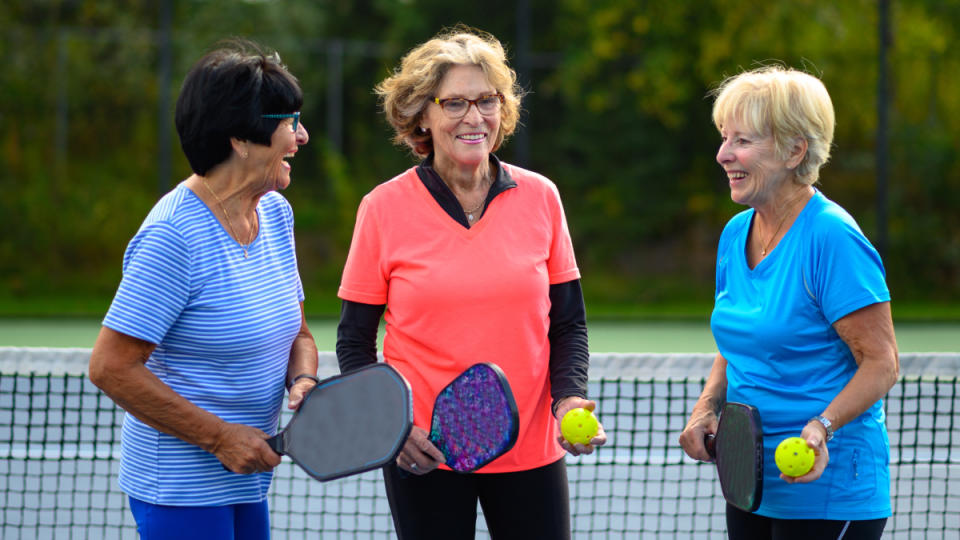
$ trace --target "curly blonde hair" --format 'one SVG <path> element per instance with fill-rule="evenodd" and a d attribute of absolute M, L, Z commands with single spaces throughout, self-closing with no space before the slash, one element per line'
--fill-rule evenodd
<path fill-rule="evenodd" d="M 505 49 L 492 34 L 464 26 L 460 25 L 443 31 L 428 41 L 414 48 L 403 57 L 399 68 L 375 87 L 387 119 L 395 131 L 394 142 L 399 145 L 406 145 L 419 157 L 427 156 L 433 149 L 432 134 L 418 130 L 425 109 L 433 99 L 448 69 L 454 65 L 475 65 L 480 67 L 488 80 L 506 98 L 500 113 L 500 128 L 492 148 L 496 151 L 515 130 L 519 120 L 522 91 L 518 83 L 515 71 L 508 66 Z"/>
<path fill-rule="evenodd" d="M 796 182 L 811 185 L 817 182 L 820 168 L 829 160 L 835 125 L 835 115 L 831 99 L 823 83 L 816 77 L 807 73 L 777 65 L 771 65 L 744 72 L 726 79 L 713 93 L 716 97 L 712 115 L 713 122 L 719 130 L 728 118 L 741 121 L 756 133 L 766 137 L 772 135 L 776 151 L 781 158 L 785 158 L 797 137 L 807 141 L 807 152 L 796 169 Z"/>

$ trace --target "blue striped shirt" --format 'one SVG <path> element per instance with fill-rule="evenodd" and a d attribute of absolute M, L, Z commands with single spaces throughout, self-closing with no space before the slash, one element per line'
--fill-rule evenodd
<path fill-rule="evenodd" d="M 173 390 L 196 405 L 229 422 L 245 424 L 273 434 L 277 429 L 291 345 L 301 325 L 300 303 L 304 297 L 296 263 L 292 209 L 279 193 L 269 192 L 258 203 L 259 232 L 245 259 L 240 246 L 225 230 L 207 206 L 182 183 L 156 203 L 125 251 L 121 284 L 102 324 L 118 332 L 158 344 L 145 365 Z M 122 427 L 119 484 L 128 495 L 153 504 L 203 506 L 263 501 L 266 496 L 273 474 L 238 475 L 224 469 L 214 455 L 175 437 L 159 432 L 127 413 Z"/>

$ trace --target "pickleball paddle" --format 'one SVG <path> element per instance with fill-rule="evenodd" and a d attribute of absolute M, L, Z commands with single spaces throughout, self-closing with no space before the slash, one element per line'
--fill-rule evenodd
<path fill-rule="evenodd" d="M 321 481 L 327 481 L 381 467 L 395 459 L 407 438 L 413 425 L 412 396 L 408 383 L 395 369 L 385 363 L 376 363 L 348 373 L 323 380 L 310 391 L 293 417 L 282 431 L 267 441 L 273 450 L 281 455 L 287 455 L 310 476 Z"/>
<path fill-rule="evenodd" d="M 448 384 L 435 399 L 429 438 L 434 445 L 444 453 L 446 465 L 458 472 L 472 472 L 486 465 L 512 448 L 517 439 L 519 431 L 519 421 L 516 403 L 506 377 L 499 367 L 491 363 L 479 363 L 470 367 Z"/>
<path fill-rule="evenodd" d="M 716 435 L 705 435 L 705 445 L 709 454 L 714 457 L 723 495 L 727 502 L 743 511 L 754 512 L 759 506 L 762 498 L 763 478 L 763 436 L 761 420 L 759 412 L 755 407 L 737 402 L 727 402 L 721 412 Z"/>

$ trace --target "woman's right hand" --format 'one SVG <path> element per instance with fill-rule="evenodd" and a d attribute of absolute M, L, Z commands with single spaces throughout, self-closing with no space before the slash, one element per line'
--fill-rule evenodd
<path fill-rule="evenodd" d="M 709 375 L 702 392 L 697 402 L 694 406 L 687 424 L 679 438 L 679 442 L 687 455 L 696 460 L 710 462 L 714 460 L 709 454 L 705 445 L 705 439 L 707 435 L 715 435 L 718 427 L 719 413 L 723 404 L 726 400 L 726 360 L 721 354 L 717 353 Z"/>
<path fill-rule="evenodd" d="M 213 445 L 209 451 L 215 455 L 228 470 L 241 474 L 249 474 L 272 471 L 281 461 L 281 456 L 274 452 L 265 441 L 270 437 L 259 429 L 240 424 L 225 422 L 216 437 Z"/>
<path fill-rule="evenodd" d="M 432 471 L 445 461 L 445 455 L 430 441 L 426 430 L 414 425 L 396 461 L 398 467 L 411 474 L 422 475 Z"/>
<path fill-rule="evenodd" d="M 708 462 L 713 461 L 705 446 L 705 437 L 708 435 L 715 435 L 718 425 L 718 417 L 713 411 L 699 410 L 695 409 L 679 438 L 679 442 L 687 455 L 696 460 Z"/>

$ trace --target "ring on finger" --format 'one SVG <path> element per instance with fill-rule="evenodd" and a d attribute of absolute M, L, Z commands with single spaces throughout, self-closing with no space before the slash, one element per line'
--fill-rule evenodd
<path fill-rule="evenodd" d="M 412 464 L 411 462 L 410 469 L 413 471 L 418 471 L 418 464 L 415 462 L 413 462 Z"/>

